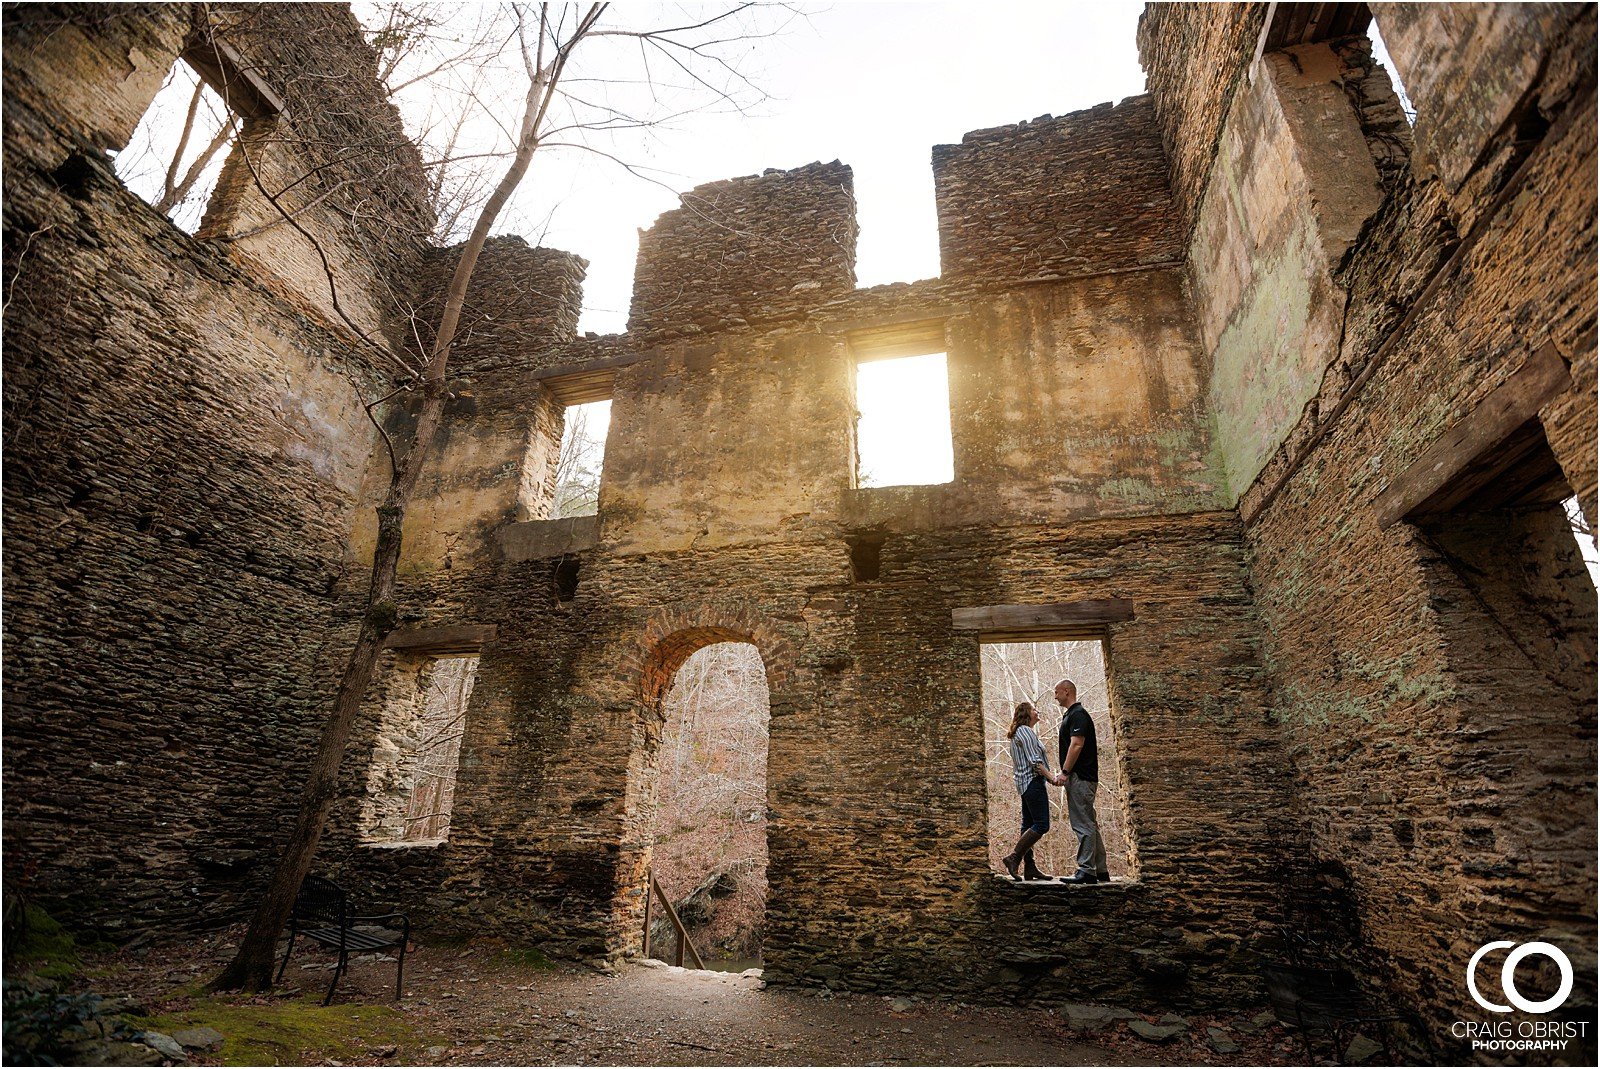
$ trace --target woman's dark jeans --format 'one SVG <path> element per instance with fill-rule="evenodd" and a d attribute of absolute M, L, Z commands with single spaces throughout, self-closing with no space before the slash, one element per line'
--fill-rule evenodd
<path fill-rule="evenodd" d="M 1050 806 L 1045 780 L 1036 775 L 1021 795 L 1022 832 L 1037 831 L 1042 837 L 1050 828 Z"/>

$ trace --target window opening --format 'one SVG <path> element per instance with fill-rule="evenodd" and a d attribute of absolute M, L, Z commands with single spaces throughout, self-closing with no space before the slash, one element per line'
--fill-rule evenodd
<path fill-rule="evenodd" d="M 936 352 L 922 355 L 861 361 L 856 367 L 857 441 L 857 486 L 864 487 L 941 484 L 954 480 L 946 353 Z"/>
<path fill-rule="evenodd" d="M 769 695 L 764 666 L 757 648 L 750 643 L 720 642 L 698 649 L 677 671 L 662 707 L 664 725 L 657 757 L 651 871 L 674 904 L 707 968 L 733 972 L 760 966 L 767 886 L 767 845 L 766 832 Z M 651 955 L 666 956 L 677 939 L 663 909 L 652 914 Z"/>
<path fill-rule="evenodd" d="M 1591 582 L 1600 592 L 1600 548 L 1597 544 L 1595 533 L 1584 515 L 1576 494 L 1564 500 L 1562 504 L 1579 550 L 1590 577 Z"/>
<path fill-rule="evenodd" d="M 1057 682 L 1067 678 L 1077 685 L 1077 698 L 1091 717 L 1095 731 L 1098 780 L 1093 803 L 1108 870 L 1113 881 L 1133 879 L 1136 873 L 1120 766 L 1120 748 L 1110 705 L 1102 641 L 1094 640 L 985 644 L 981 646 L 990 868 L 1005 875 L 1004 859 L 1018 843 L 1022 810 L 1013 770 L 1009 731 L 1018 702 L 1032 702 L 1041 719 L 1035 730 L 1043 746 L 1049 771 L 1060 773 L 1059 733 L 1066 713 L 1053 693 Z M 1046 784 L 1051 827 L 1033 848 L 1036 868 L 1049 877 L 1072 876 L 1078 871 L 1079 838 L 1070 825 L 1065 788 Z"/>
<path fill-rule="evenodd" d="M 115 171 L 126 186 L 185 232 L 193 235 L 200 228 L 224 163 L 238 131 L 238 121 L 223 99 L 183 58 L 178 60 L 142 117 L 125 147 L 115 154 Z"/>
<path fill-rule="evenodd" d="M 557 560 L 554 568 L 553 579 L 558 602 L 565 603 L 574 600 L 578 591 L 581 563 L 581 559 L 571 556 L 563 556 Z"/>
<path fill-rule="evenodd" d="M 415 843 L 444 841 L 448 837 L 467 710 L 479 663 L 478 656 L 397 655 L 392 670 L 386 673 L 363 821 L 366 841 L 376 843 Z"/>
<path fill-rule="evenodd" d="M 1376 18 L 1371 18 L 1368 23 L 1366 32 L 1371 42 L 1373 59 L 1379 64 L 1387 75 L 1408 125 L 1415 127 L 1417 112 L 1405 88 L 1382 35 Z"/>
<path fill-rule="evenodd" d="M 1592 541 L 1578 531 L 1574 494 L 1536 418 L 1473 460 L 1409 516 L 1420 537 L 1429 606 L 1444 641 L 1439 645 L 1464 718 L 1472 721 L 1468 771 L 1494 799 L 1494 812 L 1544 814 L 1545 819 L 1486 824 L 1482 833 L 1463 837 L 1461 862 L 1490 895 L 1530 886 L 1545 888 L 1538 907 L 1549 912 L 1583 909 L 1581 891 L 1562 876 L 1594 862 L 1593 820 L 1579 813 L 1584 790 L 1593 795 L 1597 634 Z M 1477 715 L 1486 701 L 1501 715 Z"/>
<path fill-rule="evenodd" d="M 565 518 L 596 515 L 605 448 L 611 416 L 611 400 L 607 400 L 565 405 L 562 438 L 557 461 L 552 518 Z"/>

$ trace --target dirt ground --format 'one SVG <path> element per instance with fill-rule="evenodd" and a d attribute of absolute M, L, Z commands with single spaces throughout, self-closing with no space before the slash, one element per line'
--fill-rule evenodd
<path fill-rule="evenodd" d="M 406 955 L 405 999 L 393 1002 L 394 963 L 359 961 L 341 982 L 330 1011 L 315 1010 L 330 977 L 325 956 L 297 951 L 280 988 L 268 997 L 206 997 L 199 989 L 226 961 L 233 946 L 225 935 L 197 945 L 119 951 L 90 962 L 93 987 L 104 995 L 130 995 L 164 1031 L 209 1023 L 233 1038 L 216 1053 L 195 1055 L 199 1063 L 492 1065 L 987 1065 L 1294 1064 L 1299 1052 L 1277 1027 L 1253 1028 L 1247 1017 L 1190 1018 L 1188 1032 L 1160 1045 L 1137 1038 L 1119 1022 L 1097 1035 L 1076 1035 L 1057 1011 L 1005 1008 L 767 987 L 758 975 L 683 970 L 653 962 L 631 964 L 614 973 L 542 963 L 492 945 L 424 945 Z M 1223 1055 L 1209 1045 L 1207 1028 L 1221 1028 L 1243 1049 Z"/>

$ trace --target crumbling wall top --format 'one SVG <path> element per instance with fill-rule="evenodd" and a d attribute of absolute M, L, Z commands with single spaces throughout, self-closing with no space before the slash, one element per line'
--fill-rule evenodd
<path fill-rule="evenodd" d="M 482 250 L 470 281 L 450 365 L 452 375 L 467 375 L 496 370 L 546 365 L 574 339 L 582 305 L 582 285 L 589 262 L 580 256 L 560 250 L 530 246 L 519 236 L 506 235 L 490 238 Z M 428 341 L 442 314 L 445 295 L 459 259 L 462 245 L 430 251 L 416 280 L 414 303 L 423 338 Z"/>
<path fill-rule="evenodd" d="M 968 133 L 960 144 L 934 146 L 933 159 L 943 278 L 950 281 L 1005 282 L 1073 277 L 1172 262 L 1180 258 L 1179 232 L 1172 224 L 1166 162 L 1149 96 L 1140 96 L 1059 117 L 1046 115 L 1029 122 Z"/>
<path fill-rule="evenodd" d="M 818 304 L 853 290 L 857 228 L 851 168 L 835 160 L 701 185 L 681 196 L 682 206 L 662 214 L 652 228 L 641 233 L 629 325 L 630 333 L 660 337 L 691 335 L 798 316 Z"/>

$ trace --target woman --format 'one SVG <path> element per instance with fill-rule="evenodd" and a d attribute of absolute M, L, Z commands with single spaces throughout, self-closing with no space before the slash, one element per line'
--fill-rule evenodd
<path fill-rule="evenodd" d="M 1008 734 L 1017 790 L 1021 798 L 1022 833 L 1012 853 L 1001 860 L 1009 875 L 1016 880 L 1049 879 L 1036 867 L 1032 847 L 1049 830 L 1049 802 L 1045 782 L 1061 785 L 1065 780 L 1050 773 L 1042 744 L 1035 730 L 1040 718 L 1031 702 L 1017 704 Z"/>

